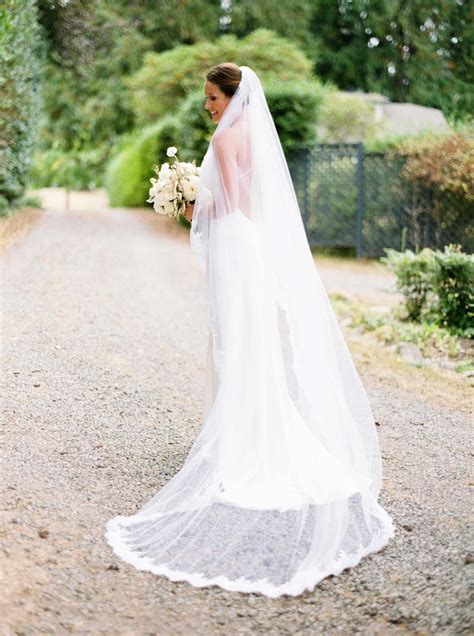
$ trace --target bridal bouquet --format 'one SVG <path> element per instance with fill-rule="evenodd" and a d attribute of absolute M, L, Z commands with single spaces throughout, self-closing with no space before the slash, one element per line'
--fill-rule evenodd
<path fill-rule="evenodd" d="M 149 191 L 149 197 L 146 201 L 153 204 L 153 207 L 156 212 L 177 219 L 181 213 L 184 217 L 184 212 L 187 205 L 195 201 L 197 189 L 199 182 L 200 167 L 196 166 L 195 161 L 191 163 L 178 161 L 177 156 L 177 148 L 172 146 L 167 149 L 167 156 L 175 160 L 173 163 L 165 162 L 161 166 L 154 169 L 159 178 L 150 178 L 152 185 Z"/>

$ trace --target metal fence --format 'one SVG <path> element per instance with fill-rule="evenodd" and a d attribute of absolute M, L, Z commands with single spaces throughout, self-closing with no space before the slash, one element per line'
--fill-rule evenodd
<path fill-rule="evenodd" d="M 288 160 L 310 246 L 344 248 L 358 256 L 378 257 L 385 254 L 384 248 L 389 247 L 399 250 L 410 249 L 417 251 L 424 247 L 441 248 L 450 243 L 462 244 L 463 251 L 474 252 L 474 210 L 467 199 L 437 190 L 424 184 L 410 182 L 402 176 L 403 159 L 390 159 L 383 153 L 365 151 L 363 144 L 318 144 L 314 148 L 296 153 Z"/>

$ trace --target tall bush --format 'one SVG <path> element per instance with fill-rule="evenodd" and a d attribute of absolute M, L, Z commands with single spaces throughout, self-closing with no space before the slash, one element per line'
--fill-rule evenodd
<path fill-rule="evenodd" d="M 114 207 L 137 207 L 144 206 L 147 198 L 154 167 L 161 162 L 166 153 L 167 147 L 174 144 L 177 136 L 178 125 L 176 119 L 172 117 L 168 117 L 156 124 L 145 128 L 136 139 L 126 146 L 117 154 L 108 167 L 105 178 L 105 182 L 109 197 L 109 204 Z"/>
<path fill-rule="evenodd" d="M 403 161 L 400 186 L 406 194 L 406 198 L 410 203 L 410 214 L 414 230 L 416 251 L 421 247 L 427 225 L 431 226 L 430 244 L 440 247 L 454 240 L 460 243 L 465 251 L 471 252 L 474 248 L 474 134 L 467 129 L 441 135 L 426 134 L 404 141 L 388 152 L 387 157 Z"/>
<path fill-rule="evenodd" d="M 142 68 L 128 81 L 133 93 L 133 103 L 138 125 L 149 123 L 167 114 L 174 113 L 190 92 L 203 88 L 206 71 L 215 64 L 224 61 L 232 61 L 238 64 L 252 66 L 263 81 L 273 79 L 302 81 L 311 77 L 312 64 L 304 54 L 290 41 L 264 29 L 258 29 L 242 39 L 229 35 L 222 36 L 213 42 L 206 41 L 191 45 L 183 45 L 161 53 L 146 53 Z"/>
<path fill-rule="evenodd" d="M 266 98 L 285 153 L 289 156 L 293 152 L 313 146 L 316 141 L 316 123 L 319 117 L 319 110 L 323 97 L 323 89 L 320 83 L 316 81 L 286 80 L 287 81 L 273 80 L 268 82 L 264 82 Z"/>
<path fill-rule="evenodd" d="M 37 124 L 37 118 L 39 107 L 39 90 L 41 78 L 41 44 L 35 0 L 11 0 L 0 7 L 0 90 L 1 94 L 0 111 L 0 211 L 4 212 L 19 201 L 26 187 L 30 168 Z"/>
<path fill-rule="evenodd" d="M 474 132 L 467 128 L 462 132 L 454 131 L 450 134 L 434 135 L 424 135 L 405 140 L 392 153 L 405 159 L 403 174 L 406 178 L 414 182 L 422 181 L 431 185 L 440 191 L 455 195 L 474 203 Z"/>

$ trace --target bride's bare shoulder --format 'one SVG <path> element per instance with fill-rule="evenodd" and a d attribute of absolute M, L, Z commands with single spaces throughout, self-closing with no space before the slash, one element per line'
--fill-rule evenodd
<path fill-rule="evenodd" d="M 217 132 L 213 135 L 212 140 L 213 145 L 218 149 L 223 149 L 230 148 L 238 144 L 239 138 L 239 134 L 237 128 L 231 127 Z"/>

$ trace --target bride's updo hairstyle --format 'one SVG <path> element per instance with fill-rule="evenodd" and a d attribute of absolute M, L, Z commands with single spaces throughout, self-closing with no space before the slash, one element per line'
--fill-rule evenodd
<path fill-rule="evenodd" d="M 241 81 L 242 73 L 238 65 L 228 62 L 216 65 L 208 71 L 206 78 L 208 81 L 218 86 L 223 93 L 229 97 L 232 97 L 235 93 Z"/>

